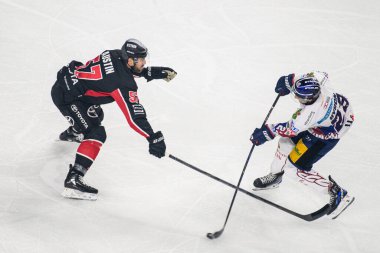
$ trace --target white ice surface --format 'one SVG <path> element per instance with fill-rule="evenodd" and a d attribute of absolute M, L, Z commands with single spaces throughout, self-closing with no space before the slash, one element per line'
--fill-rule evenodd
<path fill-rule="evenodd" d="M 379 145 L 380 2 L 376 0 L 266 1 L 231 0 L 153 1 L 133 1 L 129 0 L 95 1 L 0 0 L 0 109 L 0 252 L 63 252 L 105 252 L 172 253 L 219 252 L 380 252 Z M 99 199 L 95 202 L 63 199 L 60 195 L 69 163 L 73 162 L 77 144 L 54 142 L 59 133 L 68 125 L 51 101 L 50 90 L 58 69 L 73 59 L 84 61 L 92 58 L 104 50 L 118 48 L 130 37 L 138 38 L 150 48 L 150 65 L 173 67 L 179 74 L 171 83 L 139 80 L 139 95 L 154 129 L 164 132 L 169 152 L 236 185 L 250 148 L 249 136 L 254 128 L 261 125 L 275 97 L 274 86 L 279 76 L 293 72 L 327 71 L 335 88 L 350 98 L 355 112 L 356 122 L 351 130 L 332 152 L 316 165 L 315 169 L 325 175 L 330 174 L 357 199 L 354 204 L 337 220 L 323 218 L 310 224 L 242 194 L 238 195 L 224 234 L 218 240 L 210 241 L 204 235 L 222 227 L 232 196 L 233 190 L 168 158 L 159 160 L 148 154 L 146 141 L 130 129 L 116 103 L 104 106 L 108 139 L 95 163 L 86 177 L 86 181 L 100 190 Z M 303 214 L 323 206 L 324 201 L 301 185 L 285 181 L 278 190 L 256 193 Z M 276 140 L 255 149 L 241 186 L 249 191 L 255 177 L 267 174 L 276 146 Z M 269 120 L 274 123 L 287 120 L 297 106 L 288 96 L 280 99 Z"/>

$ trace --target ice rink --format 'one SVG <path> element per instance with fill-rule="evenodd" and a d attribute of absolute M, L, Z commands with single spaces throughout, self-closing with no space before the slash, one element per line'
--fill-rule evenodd
<path fill-rule="evenodd" d="M 380 2 L 376 0 L 324 0 L 318 1 L 282 0 L 198 0 L 186 1 L 162 0 L 134 1 L 130 0 L 94 1 L 0 0 L 0 106 L 2 114 L 0 118 L 0 253 L 101 253 L 108 252 L 159 253 L 316 252 L 373 253 L 380 252 L 380 240 L 379 153 L 380 36 Z M 78 144 L 57 142 L 58 134 L 69 126 L 51 100 L 50 91 L 59 69 L 74 59 L 85 62 L 107 49 L 120 48 L 127 38 L 138 38 L 150 49 L 149 64 L 153 66 L 170 66 L 179 73 L 172 82 L 138 80 L 140 101 L 144 106 L 153 129 L 163 131 L 169 153 L 236 185 L 251 146 L 249 138 L 254 128 L 260 126 L 275 98 L 274 87 L 280 75 L 318 70 L 329 72 L 332 87 L 349 98 L 354 109 L 356 120 L 352 128 L 331 153 L 313 168 L 326 176 L 330 174 L 357 199 L 336 221 L 325 217 L 313 222 L 306 222 L 243 194 L 238 194 L 224 234 L 217 240 L 208 240 L 205 234 L 222 228 L 234 190 L 168 158 L 158 159 L 148 154 L 148 142 L 130 128 L 116 103 L 103 106 L 108 139 L 96 161 L 85 177 L 87 183 L 99 189 L 98 201 L 65 200 L 61 195 L 69 164 L 73 162 Z M 323 206 L 327 201 L 306 187 L 285 177 L 283 184 L 277 190 L 255 193 L 269 200 L 303 214 L 312 212 Z M 255 178 L 268 173 L 277 144 L 275 140 L 255 149 L 240 187 L 250 191 Z M 281 97 L 269 119 L 271 123 L 288 121 L 298 105 L 289 97 Z"/>

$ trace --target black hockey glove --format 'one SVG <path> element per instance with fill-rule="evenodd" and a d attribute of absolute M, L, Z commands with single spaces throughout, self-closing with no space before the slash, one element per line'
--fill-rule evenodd
<path fill-rule="evenodd" d="M 274 135 L 267 125 L 266 125 L 261 128 L 256 128 L 251 136 L 251 138 L 250 139 L 253 144 L 257 146 L 264 144 L 266 141 L 273 140 L 275 136 Z"/>
<path fill-rule="evenodd" d="M 147 139 L 149 143 L 149 153 L 159 158 L 165 156 L 166 146 L 164 140 L 163 133 L 162 135 L 161 131 L 159 131 L 151 135 Z"/>
<path fill-rule="evenodd" d="M 294 74 L 291 74 L 287 76 L 282 76 L 278 81 L 275 88 L 275 92 L 281 95 L 282 96 L 288 95 L 290 93 L 292 82 L 293 82 Z"/>
<path fill-rule="evenodd" d="M 148 82 L 154 79 L 163 79 L 168 82 L 172 80 L 177 74 L 174 70 L 168 67 L 147 67 L 149 68 L 144 68 L 141 74 Z"/>

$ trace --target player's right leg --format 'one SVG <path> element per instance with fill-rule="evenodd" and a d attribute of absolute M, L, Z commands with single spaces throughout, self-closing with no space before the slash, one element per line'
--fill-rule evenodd
<path fill-rule="evenodd" d="M 255 179 L 253 185 L 256 187 L 252 190 L 260 190 L 277 188 L 282 181 L 282 177 L 284 173 L 284 168 L 288 155 L 295 146 L 291 139 L 287 138 L 280 138 L 279 140 L 277 149 L 271 166 L 271 170 L 269 174 L 259 178 Z"/>

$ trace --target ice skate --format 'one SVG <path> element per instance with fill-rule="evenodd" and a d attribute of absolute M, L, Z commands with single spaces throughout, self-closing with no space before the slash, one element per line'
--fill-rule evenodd
<path fill-rule="evenodd" d="M 276 174 L 270 173 L 267 175 L 256 179 L 253 183 L 253 185 L 256 187 L 252 189 L 255 191 L 262 190 L 265 190 L 277 188 L 282 181 L 282 177 L 284 173 L 284 171 L 282 171 Z"/>
<path fill-rule="evenodd" d="M 97 196 L 98 190 L 90 186 L 86 185 L 83 181 L 83 174 L 82 174 L 71 165 L 70 164 L 70 169 L 66 178 L 64 184 L 65 187 L 63 193 L 62 191 L 62 196 L 68 198 L 80 199 L 89 200 L 96 200 Z"/>
<path fill-rule="evenodd" d="M 341 188 L 329 175 L 330 184 L 328 190 L 328 192 L 330 196 L 330 209 L 328 213 L 327 214 L 330 218 L 334 219 L 338 217 L 355 199 L 354 197 L 348 195 L 348 193 L 345 189 Z"/>
<path fill-rule="evenodd" d="M 84 139 L 84 135 L 75 131 L 71 125 L 70 127 L 60 134 L 59 139 L 59 140 L 64 141 L 75 142 L 82 143 L 80 142 Z"/>

